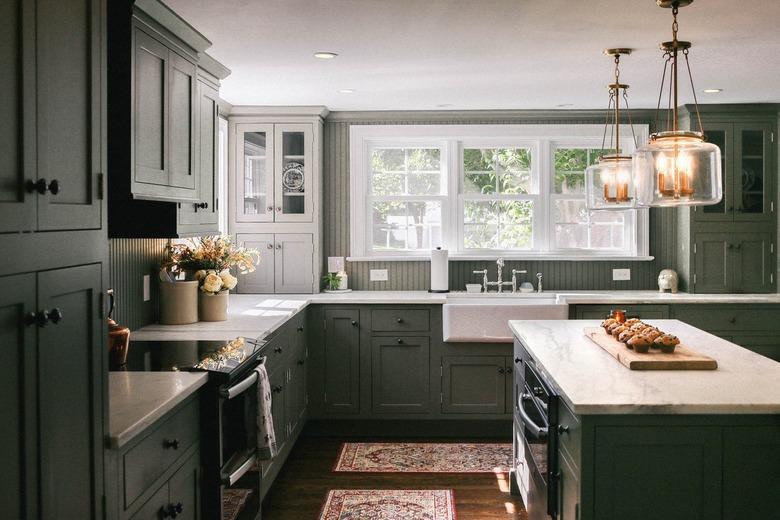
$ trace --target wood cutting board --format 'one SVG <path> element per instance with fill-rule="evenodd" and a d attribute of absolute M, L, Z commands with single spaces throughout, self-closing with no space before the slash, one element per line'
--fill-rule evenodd
<path fill-rule="evenodd" d="M 687 346 L 680 343 L 672 354 L 663 353 L 656 349 L 652 349 L 646 353 L 638 353 L 628 348 L 600 327 L 585 327 L 584 331 L 585 335 L 625 366 L 632 370 L 715 370 L 718 365 L 716 360 L 699 353 Z"/>

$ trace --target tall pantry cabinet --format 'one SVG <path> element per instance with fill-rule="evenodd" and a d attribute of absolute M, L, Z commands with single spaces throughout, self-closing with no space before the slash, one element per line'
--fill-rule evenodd
<path fill-rule="evenodd" d="M 0 272 L 0 350 L 6 369 L 0 383 L 0 460 L 4 461 L 0 475 L 0 517 L 19 519 L 103 519 L 103 438 L 107 426 L 105 325 L 102 294 L 107 282 L 107 249 L 105 189 L 106 157 L 106 109 L 105 2 L 101 0 L 8 0 L 0 3 L 0 59 L 4 72 L 0 77 L 0 118 L 0 237 L 3 254 Z"/>
<path fill-rule="evenodd" d="M 321 171 L 323 118 L 328 111 L 320 107 L 283 110 L 276 108 L 234 106 L 229 121 L 230 150 L 229 155 L 230 231 L 242 245 L 259 250 L 261 258 L 256 271 L 240 278 L 237 290 L 244 293 L 311 293 L 319 291 L 321 267 L 322 205 Z"/>

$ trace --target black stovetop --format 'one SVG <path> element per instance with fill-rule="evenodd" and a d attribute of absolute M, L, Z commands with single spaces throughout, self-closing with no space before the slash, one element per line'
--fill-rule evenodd
<path fill-rule="evenodd" d="M 220 382 L 231 381 L 256 365 L 256 361 L 261 355 L 265 342 L 246 338 L 239 338 L 229 341 L 132 341 L 132 334 L 125 369 L 131 371 L 207 371 Z"/>

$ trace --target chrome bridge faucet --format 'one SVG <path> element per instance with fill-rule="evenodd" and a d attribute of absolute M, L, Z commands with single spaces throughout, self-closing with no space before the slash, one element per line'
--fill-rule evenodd
<path fill-rule="evenodd" d="M 488 281 L 487 269 L 479 270 L 474 270 L 472 274 L 480 274 L 484 277 L 482 283 L 484 292 L 488 292 L 489 287 L 496 286 L 498 293 L 502 293 L 505 285 L 512 286 L 512 293 L 517 292 L 517 274 L 526 274 L 527 270 L 520 270 L 512 269 L 512 276 L 511 281 L 503 281 L 502 277 L 503 275 L 503 269 L 505 262 L 503 258 L 499 257 L 497 260 L 497 281 L 494 282 Z"/>

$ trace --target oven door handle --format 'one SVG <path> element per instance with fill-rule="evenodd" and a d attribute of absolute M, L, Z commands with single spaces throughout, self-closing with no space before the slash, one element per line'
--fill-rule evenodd
<path fill-rule="evenodd" d="M 227 388 L 222 388 L 219 390 L 220 396 L 229 400 L 236 397 L 254 385 L 258 380 L 258 373 L 252 369 L 252 373 L 244 379 L 231 387 Z M 259 359 L 258 365 L 264 364 L 266 360 L 265 355 Z"/>
<path fill-rule="evenodd" d="M 521 401 L 517 407 L 524 425 L 530 432 L 533 437 L 538 440 L 543 440 L 547 438 L 548 434 L 548 427 L 542 427 L 536 424 L 529 416 L 525 409 L 522 401 L 528 401 L 533 399 L 532 395 L 524 392 L 521 397 Z"/>
<path fill-rule="evenodd" d="M 240 478 L 244 476 L 254 464 L 257 458 L 255 453 L 253 452 L 234 472 L 229 475 L 225 476 L 222 480 L 222 484 L 227 486 L 231 486 L 237 482 Z"/>

